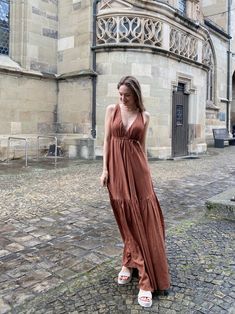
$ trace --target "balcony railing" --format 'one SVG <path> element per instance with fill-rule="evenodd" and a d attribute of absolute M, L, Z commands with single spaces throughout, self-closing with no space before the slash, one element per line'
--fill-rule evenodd
<path fill-rule="evenodd" d="M 140 47 L 141 49 L 144 47 L 161 50 L 172 54 L 181 59 L 186 59 L 211 67 L 213 57 L 210 44 L 197 36 L 193 36 L 193 31 L 188 32 L 182 28 L 171 25 L 168 23 L 152 16 L 141 15 L 139 16 L 133 13 L 126 13 L 124 14 L 112 14 L 98 15 L 97 20 L 97 39 L 96 41 L 97 47 L 102 48 L 111 47 L 109 48 L 124 47 L 126 50 L 129 47 L 136 48 Z"/>
<path fill-rule="evenodd" d="M 127 16 L 120 16 L 102 17 L 98 18 L 97 23 L 97 45 L 122 44 L 146 45 L 156 47 L 160 47 L 162 42 L 162 24 L 159 20 L 143 17 L 138 17 L 129 15 Z"/>
<path fill-rule="evenodd" d="M 170 33 L 170 45 L 169 50 L 174 53 L 187 58 L 193 60 L 197 61 L 198 57 L 198 40 L 194 36 L 187 34 L 184 32 L 174 28 L 171 28 Z"/>

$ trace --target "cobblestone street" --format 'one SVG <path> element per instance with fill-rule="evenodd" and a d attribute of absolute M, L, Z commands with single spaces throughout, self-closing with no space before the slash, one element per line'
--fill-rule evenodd
<path fill-rule="evenodd" d="M 99 178 L 102 168 L 102 161 L 69 161 L 59 160 L 56 169 L 52 160 L 38 163 L 31 161 L 28 168 L 23 167 L 23 161 L 12 161 L 10 165 L 0 164 L 0 219 L 0 314 L 11 313 L 56 313 L 129 313 L 134 314 L 147 312 L 164 314 L 213 313 L 211 314 L 235 313 L 234 230 L 234 222 L 216 217 L 205 213 L 205 201 L 215 195 L 235 186 L 235 145 L 221 149 L 209 148 L 208 154 L 199 158 L 158 161 L 149 161 L 155 189 L 164 212 L 167 231 L 167 248 L 172 284 L 168 296 L 154 295 L 152 309 L 142 309 L 137 303 L 138 286 L 137 275 L 128 286 L 118 286 L 116 282 L 121 263 L 122 243 L 109 202 L 107 191 L 99 186 Z"/>

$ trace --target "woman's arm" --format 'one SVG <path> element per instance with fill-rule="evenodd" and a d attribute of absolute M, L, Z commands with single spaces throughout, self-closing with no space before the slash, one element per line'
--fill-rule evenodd
<path fill-rule="evenodd" d="M 144 132 L 143 137 L 141 143 L 141 145 L 146 156 L 147 158 L 147 151 L 146 142 L 147 134 L 150 118 L 150 114 L 146 111 L 145 111 L 141 114 L 143 115 L 144 123 Z"/>
<path fill-rule="evenodd" d="M 103 170 L 102 174 L 100 178 L 101 184 L 102 186 L 106 186 L 107 185 L 108 177 L 108 171 L 107 164 L 109 151 L 110 139 L 111 134 L 110 133 L 110 125 L 111 119 L 115 106 L 116 105 L 109 105 L 106 110 L 105 119 L 105 129 L 104 136 L 103 155 Z"/>

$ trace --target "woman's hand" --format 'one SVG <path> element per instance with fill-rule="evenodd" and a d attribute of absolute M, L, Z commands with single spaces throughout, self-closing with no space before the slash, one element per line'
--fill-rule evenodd
<path fill-rule="evenodd" d="M 107 186 L 108 178 L 108 171 L 106 170 L 102 172 L 102 174 L 100 178 L 101 186 Z"/>

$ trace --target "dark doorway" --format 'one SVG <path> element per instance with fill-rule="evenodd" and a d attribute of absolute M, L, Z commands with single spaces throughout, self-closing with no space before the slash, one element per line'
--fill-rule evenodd
<path fill-rule="evenodd" d="M 172 114 L 172 156 L 175 157 L 180 156 L 184 156 L 188 155 L 188 95 L 184 93 L 185 85 L 180 82 L 177 87 L 177 91 L 173 91 L 173 98 L 172 105 L 173 103 Z"/>

